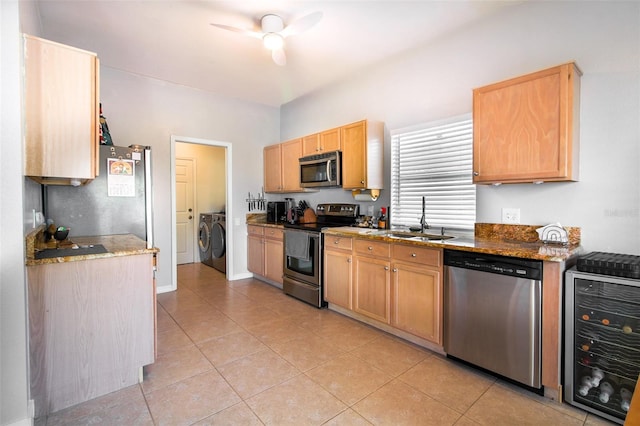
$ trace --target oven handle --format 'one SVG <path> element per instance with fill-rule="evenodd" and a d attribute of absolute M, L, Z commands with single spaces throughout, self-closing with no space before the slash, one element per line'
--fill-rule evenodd
<path fill-rule="evenodd" d="M 328 160 L 326 163 L 326 171 L 327 179 L 329 182 L 333 181 L 333 177 L 331 175 L 331 162 L 334 160 Z"/>
<path fill-rule="evenodd" d="M 286 233 L 289 232 L 300 232 L 308 234 L 310 238 L 314 238 L 316 239 L 320 237 L 320 232 L 309 231 L 301 230 L 303 229 L 287 228 L 285 226 L 285 241 L 286 239 Z"/>

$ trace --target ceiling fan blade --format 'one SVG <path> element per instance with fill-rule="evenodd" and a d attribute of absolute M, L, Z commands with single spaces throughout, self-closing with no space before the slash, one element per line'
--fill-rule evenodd
<path fill-rule="evenodd" d="M 286 64 L 286 56 L 284 50 L 285 49 L 280 48 L 281 49 L 274 49 L 272 52 L 272 58 L 275 63 L 280 66 L 285 66 Z"/>
<path fill-rule="evenodd" d="M 280 33 L 283 37 L 287 37 L 293 35 L 306 31 L 318 23 L 322 19 L 323 15 L 322 11 L 317 11 L 297 19 L 283 29 Z"/>
<path fill-rule="evenodd" d="M 260 39 L 264 36 L 263 35 L 262 33 L 244 29 L 226 25 L 213 23 L 210 23 L 212 26 L 226 30 L 246 35 L 256 38 Z"/>

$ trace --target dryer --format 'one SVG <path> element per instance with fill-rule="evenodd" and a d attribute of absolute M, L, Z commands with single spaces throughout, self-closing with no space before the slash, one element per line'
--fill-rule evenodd
<path fill-rule="evenodd" d="M 226 222 L 224 213 L 200 213 L 199 236 L 199 240 L 198 244 L 200 253 L 201 262 L 218 270 L 223 273 L 226 273 Z"/>

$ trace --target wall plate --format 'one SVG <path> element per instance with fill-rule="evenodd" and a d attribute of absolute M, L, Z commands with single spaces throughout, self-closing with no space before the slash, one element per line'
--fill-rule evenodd
<path fill-rule="evenodd" d="M 506 224 L 519 224 L 520 222 L 520 209 L 518 208 L 502 208 L 502 222 Z"/>

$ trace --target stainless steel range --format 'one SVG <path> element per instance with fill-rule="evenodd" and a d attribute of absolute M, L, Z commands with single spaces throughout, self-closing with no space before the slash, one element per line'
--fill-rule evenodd
<path fill-rule="evenodd" d="M 284 269 L 283 288 L 285 293 L 319 308 L 326 306 L 326 303 L 323 299 L 323 236 L 321 232 L 323 228 L 341 226 L 349 226 L 354 224 L 359 213 L 359 206 L 355 204 L 319 204 L 316 208 L 317 221 L 313 223 L 285 223 L 284 242 Z"/>

